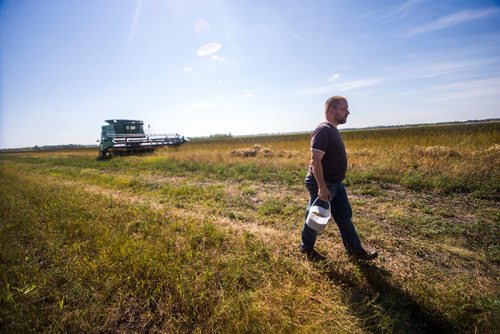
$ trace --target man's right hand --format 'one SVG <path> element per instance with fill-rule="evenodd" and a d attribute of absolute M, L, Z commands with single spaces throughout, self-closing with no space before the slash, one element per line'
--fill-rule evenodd
<path fill-rule="evenodd" d="M 331 194 L 327 187 L 323 187 L 325 188 L 320 187 L 318 191 L 318 198 L 324 201 L 329 202 L 331 199 Z"/>

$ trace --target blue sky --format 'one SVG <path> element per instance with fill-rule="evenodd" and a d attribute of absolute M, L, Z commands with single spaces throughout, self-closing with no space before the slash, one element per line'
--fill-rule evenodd
<path fill-rule="evenodd" d="M 500 117 L 500 6 L 499 1 L 441 1 L 419 0 L 397 1 L 281 1 L 163 0 L 0 1 L 0 148 L 63 144 L 94 144 L 106 119 L 119 118 L 144 120 L 155 133 L 178 133 L 190 137 L 226 133 L 235 135 L 311 131 L 323 118 L 323 103 L 331 95 L 345 95 L 349 100 L 351 114 L 344 128 L 495 118 Z"/>

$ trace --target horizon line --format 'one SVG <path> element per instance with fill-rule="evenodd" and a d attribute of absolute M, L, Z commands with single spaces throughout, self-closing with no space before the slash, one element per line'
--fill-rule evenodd
<path fill-rule="evenodd" d="M 393 125 L 383 125 L 362 127 L 339 129 L 340 132 L 345 131 L 368 130 L 386 128 L 414 127 L 423 126 L 431 126 L 474 123 L 491 123 L 500 122 L 500 118 L 488 118 L 484 119 L 461 121 L 448 121 L 432 123 L 416 123 Z M 265 133 L 261 133 L 241 135 L 234 135 L 230 133 L 218 133 L 204 136 L 185 137 L 191 140 L 211 140 L 235 138 L 246 138 L 267 136 L 292 135 L 309 134 L 314 130 L 309 130 L 307 131 L 295 131 L 285 132 Z M 86 148 L 97 147 L 100 145 L 92 144 L 71 144 L 38 145 L 12 148 L 0 148 L 0 151 L 8 151 L 30 149 L 36 147 L 42 148 L 46 147 L 73 146 Z"/>

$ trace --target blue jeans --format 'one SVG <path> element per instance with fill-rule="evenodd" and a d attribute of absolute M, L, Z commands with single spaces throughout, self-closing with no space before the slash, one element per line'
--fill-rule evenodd
<path fill-rule="evenodd" d="M 345 188 L 341 181 L 336 182 L 327 182 L 327 187 L 331 194 L 332 198 L 330 202 L 332 215 L 339 229 L 345 249 L 349 255 L 355 254 L 363 252 L 360 240 L 352 222 L 352 211 Z M 301 245 L 302 249 L 313 249 L 316 241 L 317 232 L 309 227 L 306 223 L 307 216 L 309 212 L 309 209 L 318 196 L 318 186 L 316 181 L 313 176 L 308 175 L 305 180 L 306 186 L 310 193 L 310 199 L 306 211 L 304 223 L 302 230 L 302 241 Z"/>

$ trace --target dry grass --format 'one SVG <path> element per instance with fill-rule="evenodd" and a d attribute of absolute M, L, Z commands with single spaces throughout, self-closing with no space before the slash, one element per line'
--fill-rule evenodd
<path fill-rule="evenodd" d="M 382 255 L 372 264 L 350 262 L 345 255 L 333 223 L 318 240 L 318 249 L 328 257 L 323 263 L 308 262 L 297 250 L 307 195 L 302 185 L 309 157 L 307 135 L 250 138 L 189 143 L 176 150 L 165 150 L 149 156 L 125 157 L 97 163 L 95 151 L 11 154 L 0 156 L 0 236 L 0 330 L 8 332 L 46 331 L 197 332 L 350 332 L 472 332 L 493 333 L 498 327 L 499 228 L 498 175 L 499 144 L 498 124 L 473 130 L 441 128 L 347 132 L 343 134 L 349 151 L 350 169 L 347 182 L 357 228 L 363 240 Z M 240 150 L 256 150 L 255 156 L 240 156 L 230 153 Z M 296 152 L 281 157 L 278 152 Z"/>

